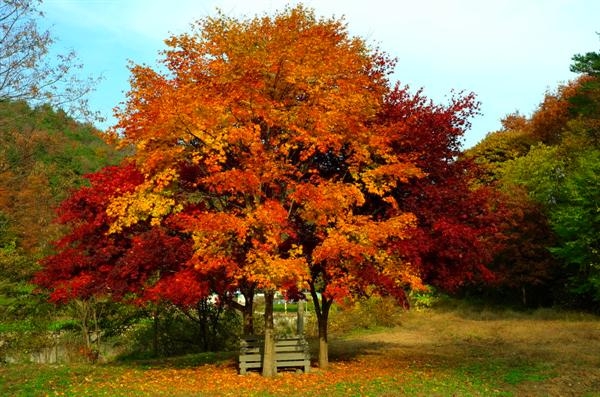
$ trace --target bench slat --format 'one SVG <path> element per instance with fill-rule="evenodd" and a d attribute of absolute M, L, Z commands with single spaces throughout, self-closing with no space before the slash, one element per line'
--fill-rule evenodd
<path fill-rule="evenodd" d="M 276 368 L 301 368 L 307 373 L 310 368 L 310 354 L 308 344 L 303 338 L 288 338 L 275 340 L 275 362 Z M 240 342 L 241 347 L 240 349 L 239 362 L 240 374 L 245 374 L 247 369 L 262 368 L 264 338 L 256 337 L 255 336 L 243 338 Z"/>

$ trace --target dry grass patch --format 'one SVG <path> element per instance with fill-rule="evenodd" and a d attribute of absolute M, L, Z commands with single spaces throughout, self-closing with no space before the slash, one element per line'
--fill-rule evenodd
<path fill-rule="evenodd" d="M 466 375 L 472 383 L 480 381 L 496 394 L 523 396 L 600 396 L 600 320 L 594 316 L 568 312 L 542 311 L 528 314 L 506 311 L 483 310 L 477 311 L 450 310 L 446 311 L 434 310 L 405 313 L 401 326 L 385 332 L 333 341 L 332 358 L 368 357 L 397 361 L 400 371 L 407 362 L 411 370 L 431 370 L 439 376 L 446 374 L 451 378 Z"/>

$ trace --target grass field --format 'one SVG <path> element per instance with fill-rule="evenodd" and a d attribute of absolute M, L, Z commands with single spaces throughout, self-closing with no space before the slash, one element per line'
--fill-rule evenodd
<path fill-rule="evenodd" d="M 310 374 L 283 373 L 272 379 L 264 379 L 259 374 L 237 375 L 235 353 L 204 354 L 171 359 L 121 362 L 95 365 L 0 365 L 0 395 L 7 396 L 359 396 L 600 396 L 600 319 L 589 315 L 543 310 L 528 314 L 506 311 L 454 309 L 407 312 L 402 317 L 402 324 L 397 328 L 355 333 L 330 339 L 331 368 L 324 372 L 315 367 Z"/>

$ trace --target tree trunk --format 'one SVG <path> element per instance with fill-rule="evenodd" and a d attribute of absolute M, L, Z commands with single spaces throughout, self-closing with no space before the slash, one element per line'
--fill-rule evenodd
<path fill-rule="evenodd" d="M 319 339 L 319 356 L 318 358 L 319 368 L 323 369 L 327 369 L 329 364 L 328 353 L 328 319 L 329 311 L 333 301 L 322 296 L 320 301 L 316 290 L 314 284 L 310 284 L 311 290 L 311 295 L 313 300 L 318 323 Z"/>
<path fill-rule="evenodd" d="M 209 351 L 209 330 L 208 307 L 209 303 L 207 298 L 203 298 L 198 302 L 196 306 L 196 310 L 198 314 L 198 321 L 201 335 L 201 339 L 202 347 L 203 351 Z M 191 315 L 190 318 L 194 318 Z"/>
<path fill-rule="evenodd" d="M 262 375 L 265 377 L 272 377 L 276 374 L 275 359 L 275 351 L 274 328 L 273 311 L 274 291 L 265 292 L 265 311 L 264 315 L 265 325 L 264 346 L 263 353 L 263 362 Z"/>
<path fill-rule="evenodd" d="M 97 312 L 102 309 L 99 302 L 94 299 L 91 306 L 91 312 L 93 323 L 95 340 L 93 341 L 97 348 L 91 350 L 96 354 L 99 354 L 101 343 L 101 331 L 99 322 L 99 318 L 103 314 Z"/>
<path fill-rule="evenodd" d="M 319 355 L 318 360 L 319 364 L 319 368 L 323 369 L 327 369 L 329 364 L 328 353 L 328 320 L 329 310 L 331 306 L 331 302 L 325 299 L 323 299 L 321 306 L 321 316 L 318 316 L 319 342 Z"/>
<path fill-rule="evenodd" d="M 159 310 L 158 306 L 156 306 L 153 311 L 153 335 L 152 339 L 153 347 L 153 353 L 154 357 L 158 357 L 159 355 Z"/>
<path fill-rule="evenodd" d="M 76 314 L 79 318 L 80 326 L 86 349 L 91 350 L 91 342 L 89 326 L 89 317 L 88 302 L 82 299 L 75 299 L 74 304 Z"/>
<path fill-rule="evenodd" d="M 243 331 L 245 335 L 254 335 L 253 312 L 253 301 L 254 295 L 252 290 L 252 294 L 248 294 L 248 296 L 244 295 L 245 300 L 245 304 L 242 311 L 243 319 Z"/>
<path fill-rule="evenodd" d="M 92 363 L 96 363 L 98 361 L 101 347 L 101 340 L 102 334 L 100 326 L 99 319 L 102 315 L 102 310 L 103 308 L 100 302 L 95 299 L 93 299 L 91 303 L 91 313 L 93 324 L 93 333 L 95 337 L 93 343 L 95 344 L 95 348 L 91 348 L 89 354 L 89 359 Z"/>
<path fill-rule="evenodd" d="M 298 301 L 297 322 L 297 335 L 301 337 L 304 333 L 304 304 L 305 304 L 304 300 L 300 299 Z"/>

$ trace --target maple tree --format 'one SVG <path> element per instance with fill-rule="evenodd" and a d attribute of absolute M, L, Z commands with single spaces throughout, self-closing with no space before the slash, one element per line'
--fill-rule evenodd
<path fill-rule="evenodd" d="M 135 168 L 130 165 L 126 167 L 107 167 L 95 174 L 88 175 L 91 185 L 79 189 L 62 202 L 58 210 L 58 223 L 72 225 L 71 232 L 56 242 L 57 253 L 46 257 L 42 261 L 43 270 L 36 275 L 34 282 L 39 285 L 51 289 L 50 301 L 63 302 L 73 298 L 90 298 L 96 295 L 107 295 L 109 290 L 109 278 L 113 262 L 127 251 L 127 239 L 119 239 L 119 236 L 110 236 L 106 234 L 110 221 L 106 214 L 106 200 L 118 192 L 131 190 L 143 180 L 143 175 L 135 172 Z M 125 290 L 117 291 L 125 294 Z"/>
<path fill-rule="evenodd" d="M 425 177 L 414 180 L 393 193 L 401 211 L 415 213 L 418 218 L 417 227 L 408 239 L 399 241 L 396 248 L 404 258 L 417 265 L 424 282 L 449 291 L 454 291 L 471 282 L 490 282 L 496 277 L 488 267 L 501 245 L 500 233 L 503 228 L 504 211 L 501 204 L 503 199 L 496 191 L 477 183 L 477 178 L 481 171 L 473 162 L 462 157 L 461 140 L 465 130 L 469 127 L 469 119 L 478 113 L 478 104 L 473 94 L 455 94 L 446 105 L 433 104 L 419 91 L 411 95 L 407 87 L 398 87 L 388 97 L 384 110 L 381 114 L 382 121 L 399 132 L 393 144 L 394 151 L 413 154 L 415 163 L 424 173 Z"/>
<path fill-rule="evenodd" d="M 562 283 L 559 262 L 549 253 L 548 248 L 556 244 L 556 238 L 554 233 L 541 205 L 532 200 L 525 189 L 512 186 L 510 194 L 504 194 L 505 200 L 503 204 L 507 208 L 505 221 L 506 225 L 503 231 L 504 238 L 502 249 L 497 253 L 491 266 L 497 278 L 490 293 L 502 297 L 507 301 L 520 301 L 523 306 L 534 306 L 547 305 L 552 303 L 553 290 L 557 290 Z"/>
<path fill-rule="evenodd" d="M 173 283 L 173 288 L 163 288 L 161 283 L 148 285 L 147 281 L 164 266 L 176 269 L 178 264 L 186 260 L 186 255 L 185 242 L 167 234 L 164 230 L 139 226 L 137 230 L 129 235 L 107 234 L 112 221 L 106 214 L 107 201 L 114 195 L 132 190 L 143 181 L 143 177 L 132 164 L 107 167 L 97 173 L 86 175 L 92 185 L 80 188 L 62 202 L 58 210 L 58 223 L 72 226 L 70 232 L 55 242 L 57 252 L 43 259 L 44 270 L 36 275 L 36 283 L 51 289 L 50 301 L 64 302 L 72 298 L 88 298 L 93 296 L 110 294 L 118 298 L 141 291 L 143 286 L 149 286 L 178 302 L 175 297 L 178 292 L 177 283 Z M 198 296 L 190 296 L 185 299 L 192 300 Z"/>
<path fill-rule="evenodd" d="M 139 224 L 121 233 L 108 233 L 112 220 L 105 212 L 112 196 L 132 191 L 143 181 L 143 175 L 129 162 L 119 166 L 107 167 L 99 172 L 87 175 L 90 184 L 75 191 L 58 208 L 58 223 L 69 226 L 69 232 L 55 243 L 55 253 L 41 260 L 42 270 L 37 273 L 33 282 L 50 290 L 50 300 L 57 303 L 72 303 L 78 310 L 86 345 L 90 349 L 87 322 L 96 306 L 95 302 L 114 301 L 124 301 L 146 306 L 150 303 L 169 302 L 196 322 L 200 328 L 211 325 L 214 317 L 220 317 L 225 306 L 233 306 L 244 314 L 246 332 L 252 332 L 251 311 L 252 305 L 243 305 L 235 302 L 230 280 L 225 275 L 207 272 L 204 277 L 191 271 L 186 264 L 192 254 L 190 237 L 177 229 Z M 209 294 L 219 294 L 221 304 L 213 317 L 201 317 L 210 311 L 206 304 Z M 210 346 L 209 335 L 201 332 L 204 347 Z M 242 292 L 248 290 L 241 285 Z"/>
<path fill-rule="evenodd" d="M 400 185 L 423 175 L 410 156 L 390 149 L 391 134 L 396 133 L 377 120 L 389 88 L 387 77 L 393 63 L 383 54 L 369 49 L 362 40 L 350 37 L 341 21 L 318 19 L 309 11 L 299 6 L 273 16 L 241 21 L 221 15 L 199 21 L 192 33 L 169 38 L 163 60 L 168 72 L 162 74 L 146 66 L 132 66 L 132 87 L 125 106 L 119 112 L 115 133 L 124 145 L 135 145 L 135 159 L 146 180 L 134 190 L 112 198 L 107 213 L 116 219 L 109 230 L 114 234 L 144 221 L 159 226 L 168 220 L 193 237 L 194 253 L 189 261 L 190 271 L 201 273 L 221 268 L 233 279 L 253 283 L 265 292 L 265 376 L 274 374 L 268 357 L 273 336 L 272 301 L 275 290 L 303 289 L 307 284 L 316 303 L 321 343 L 319 365 L 327 367 L 327 317 L 332 301 L 356 292 L 366 292 L 368 284 L 403 297 L 403 287 L 421 285 L 417 270 L 390 249 L 391 243 L 405 238 L 415 223 L 414 215 L 397 210 L 391 191 Z"/>
<path fill-rule="evenodd" d="M 168 38 L 163 73 L 141 65 L 132 66 L 131 88 L 126 104 L 117 111 L 118 122 L 112 133 L 121 146 L 134 147 L 133 163 L 90 176 L 92 187 L 83 188 L 62 204 L 63 220 L 76 227 L 58 244 L 59 252 L 45 261 L 46 268 L 36 282 L 54 289 L 52 299 L 60 300 L 108 293 L 118 297 L 131 293 L 143 299 L 159 298 L 190 306 L 215 291 L 233 307 L 241 308 L 229 297 L 239 289 L 246 298 L 245 324 L 251 319 L 254 290 L 265 292 L 265 339 L 263 375 L 273 376 L 273 298 L 277 290 L 300 299 L 307 288 L 314 300 L 319 332 L 319 367 L 328 367 L 328 315 L 333 302 L 371 294 L 391 295 L 407 306 L 405 290 L 423 288 L 423 280 L 452 290 L 466 281 L 492 278 L 486 266 L 498 244 L 492 237 L 498 229 L 497 197 L 484 188 L 473 188 L 467 176 L 470 163 L 456 160 L 460 152 L 460 138 L 478 107 L 473 95 L 456 95 L 448 105 L 434 105 L 420 93 L 410 94 L 407 87 L 391 86 L 387 77 L 395 63 L 384 54 L 370 48 L 360 39 L 349 36 L 342 21 L 316 18 L 312 12 L 299 6 L 268 17 L 238 20 L 221 15 L 199 21 L 192 33 Z"/>

